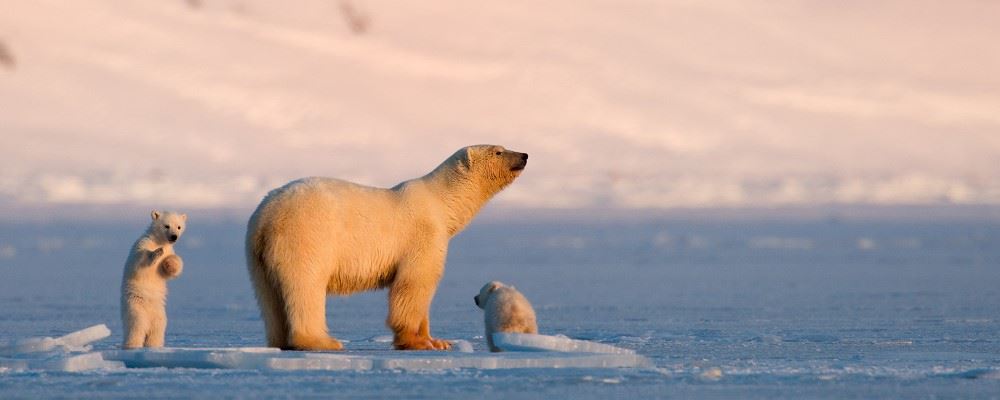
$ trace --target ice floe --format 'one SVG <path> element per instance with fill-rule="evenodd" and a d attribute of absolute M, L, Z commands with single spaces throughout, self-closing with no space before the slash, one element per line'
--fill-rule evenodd
<path fill-rule="evenodd" d="M 493 333 L 493 341 L 496 346 L 506 352 L 567 352 L 613 354 L 635 355 L 635 351 L 608 345 L 589 341 L 572 339 L 564 336 L 554 336 L 533 334 L 511 333 Z"/>
<path fill-rule="evenodd" d="M 123 368 L 124 364 L 118 361 L 111 361 L 105 360 L 101 352 L 91 352 L 91 343 L 108 337 L 111 332 L 104 324 L 100 324 L 56 338 L 48 337 L 39 337 L 23 339 L 7 345 L 0 346 L 0 370 L 7 371 L 37 370 L 74 372 L 101 369 L 112 369 Z"/>
<path fill-rule="evenodd" d="M 582 368 L 631 368 L 652 366 L 648 360 L 632 351 L 602 344 L 553 336 L 500 334 L 496 337 L 508 352 L 498 353 L 474 353 L 471 342 L 455 339 L 452 351 L 427 351 L 417 352 L 386 350 L 349 350 L 336 353 L 285 351 L 275 348 L 259 347 L 209 348 L 148 348 L 144 349 L 91 351 L 91 344 L 111 335 L 106 325 L 97 325 L 58 338 L 42 337 L 25 339 L 0 347 L 0 371 L 42 370 L 47 371 L 85 371 L 102 369 L 141 368 L 245 369 L 252 370 L 403 370 L 410 371 L 460 369 Z"/>
<path fill-rule="evenodd" d="M 173 348 L 126 350 L 112 350 L 103 352 L 105 359 L 120 361 L 130 368 L 148 368 L 152 367 L 281 370 L 407 370 L 411 371 L 453 369 L 586 368 L 630 368 L 650 366 L 649 360 L 634 354 L 568 353 L 481 353 L 461 352 L 462 344 L 457 344 L 460 351 L 440 352 L 410 352 L 387 350 L 346 351 L 334 353 L 283 351 L 273 348 Z"/>

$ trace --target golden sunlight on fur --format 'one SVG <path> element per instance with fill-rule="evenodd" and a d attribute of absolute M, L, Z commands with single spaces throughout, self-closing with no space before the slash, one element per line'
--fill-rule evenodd
<path fill-rule="evenodd" d="M 432 338 L 430 331 L 429 313 L 431 302 L 443 272 L 449 240 L 466 226 L 488 200 L 518 177 L 527 162 L 528 155 L 491 145 L 478 145 L 460 149 L 427 175 L 403 182 L 390 189 L 375 188 L 331 178 L 306 178 L 294 181 L 272 191 L 265 197 L 249 220 L 246 240 L 247 264 L 266 328 L 268 346 L 299 350 L 339 350 L 342 343 L 329 336 L 326 321 L 326 298 L 327 294 L 346 295 L 361 291 L 388 288 L 389 308 L 386 324 L 394 333 L 394 346 L 398 349 L 449 349 L 451 342 Z"/>

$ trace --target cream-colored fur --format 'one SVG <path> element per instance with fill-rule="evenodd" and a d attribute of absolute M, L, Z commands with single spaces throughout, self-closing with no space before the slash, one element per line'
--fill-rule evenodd
<path fill-rule="evenodd" d="M 448 349 L 451 343 L 430 336 L 429 313 L 432 298 L 443 272 L 449 239 L 464 227 L 490 198 L 513 181 L 525 166 L 528 155 L 490 144 L 462 148 L 427 175 L 403 182 L 391 189 L 373 188 L 331 178 L 307 178 L 291 182 L 267 194 L 248 222 L 246 245 L 248 268 L 266 327 L 268 346 L 304 350 L 336 350 L 342 347 L 339 341 L 329 336 L 326 321 L 326 294 L 342 295 L 383 288 L 389 288 L 389 308 L 387 324 L 395 334 L 394 346 L 399 349 Z"/>
<path fill-rule="evenodd" d="M 153 210 L 151 214 L 152 220 L 144 235 L 136 241 L 127 259 L 124 270 L 121 291 L 121 312 L 124 331 L 123 348 L 129 349 L 141 347 L 163 347 L 167 321 L 165 306 L 167 291 L 167 281 L 180 275 L 183 269 L 183 260 L 174 252 L 173 245 L 185 229 L 186 215 Z"/>
<path fill-rule="evenodd" d="M 484 310 L 485 336 L 490 352 L 501 352 L 502 350 L 494 345 L 493 334 L 498 332 L 509 333 L 526 333 L 537 334 L 538 330 L 535 313 L 529 301 L 515 288 L 498 281 L 492 281 L 483 286 L 479 294 L 473 298 L 477 306 Z"/>

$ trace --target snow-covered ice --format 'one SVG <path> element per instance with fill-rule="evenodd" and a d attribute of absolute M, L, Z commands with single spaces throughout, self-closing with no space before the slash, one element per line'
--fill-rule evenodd
<path fill-rule="evenodd" d="M 572 339 L 564 336 L 556 336 L 533 334 L 511 333 L 493 333 L 494 344 L 499 348 L 505 351 L 522 352 L 545 352 L 543 351 L 619 354 L 635 354 L 634 350 L 627 349 L 589 341 Z"/>
<path fill-rule="evenodd" d="M 387 299 L 384 291 L 330 298 L 326 305 L 330 333 L 345 343 L 347 351 L 335 353 L 282 352 L 264 347 L 264 331 L 241 253 L 245 220 L 193 224 L 187 237 L 200 239 L 199 247 L 180 242 L 186 263 L 185 275 L 171 283 L 166 350 L 122 351 L 118 303 L 122 243 L 132 243 L 135 227 L 130 224 L 78 223 L 0 225 L 0 246 L 18 247 L 16 257 L 0 259 L 0 344 L 13 345 L 24 338 L 46 336 L 54 339 L 98 321 L 107 321 L 112 336 L 88 344 L 90 353 L 53 350 L 0 358 L 0 398 L 100 397 L 105 398 L 164 397 L 188 398 L 220 393 L 239 398 L 314 397 L 333 394 L 347 397 L 496 398 L 858 398 L 997 397 L 1000 393 L 999 292 L 1000 226 L 991 221 L 860 221 L 834 217 L 803 221 L 695 221 L 680 219 L 604 222 L 477 220 L 451 243 L 447 269 L 434 300 L 431 318 L 433 336 L 454 341 L 451 352 L 402 352 L 392 350 L 392 336 L 385 326 Z M 488 353 L 483 336 L 482 314 L 470 299 L 484 282 L 495 279 L 513 283 L 532 300 L 542 333 L 632 350 L 637 354 L 534 352 Z M 759 246 L 759 237 L 796 238 L 812 246 Z M 859 249 L 858 238 L 868 238 L 879 245 Z M 635 367 L 640 356 L 648 359 L 652 368 Z M 42 242 L 59 240 L 61 248 L 38 246 Z M 466 341 L 474 352 L 462 353 Z"/>

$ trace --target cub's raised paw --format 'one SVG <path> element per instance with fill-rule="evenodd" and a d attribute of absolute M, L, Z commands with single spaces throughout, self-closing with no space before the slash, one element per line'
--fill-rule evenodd
<path fill-rule="evenodd" d="M 175 255 L 169 255 L 161 261 L 160 266 L 160 271 L 163 276 L 168 278 L 172 278 L 176 277 L 181 274 L 183 267 L 183 261 L 179 256 Z"/>

